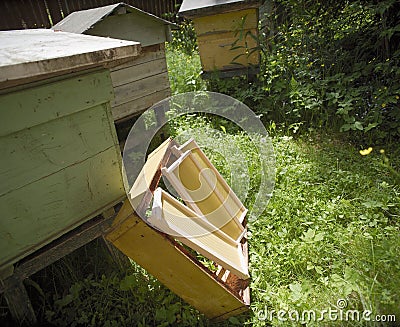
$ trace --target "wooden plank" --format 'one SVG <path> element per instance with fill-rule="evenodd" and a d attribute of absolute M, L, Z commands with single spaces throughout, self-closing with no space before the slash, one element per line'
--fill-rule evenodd
<path fill-rule="evenodd" d="M 123 104 L 112 107 L 112 111 L 113 117 L 115 121 L 120 122 L 127 119 L 132 118 L 132 117 L 141 113 L 156 103 L 165 99 L 171 95 L 171 91 L 168 87 L 166 89 L 159 91 L 154 92 L 139 98 L 133 100 Z"/>
<path fill-rule="evenodd" d="M 52 20 L 53 25 L 57 24 L 57 23 L 63 19 L 61 9 L 62 11 L 61 6 L 59 1 L 47 1 L 47 6 L 49 13 L 50 16 Z"/>
<path fill-rule="evenodd" d="M 57 119 L 109 101 L 113 96 L 111 79 L 107 70 L 103 70 L 89 74 L 77 76 L 73 78 L 61 80 L 58 83 L 46 84 L 29 89 L 0 95 L 1 118 L 0 123 L 0 137 L 56 119 Z"/>
<path fill-rule="evenodd" d="M 139 215 L 144 213 L 147 208 L 148 203 L 145 202 L 145 199 L 150 196 L 151 197 L 155 187 L 154 186 L 153 178 L 157 180 L 157 184 L 161 174 L 161 168 L 162 164 L 166 162 L 169 156 L 168 152 L 172 144 L 172 139 L 167 139 L 155 150 L 149 155 L 142 169 L 136 179 L 129 193 L 129 198 L 135 209 Z M 150 188 L 154 187 L 152 191 Z"/>
<path fill-rule="evenodd" d="M 0 225 L 0 247 L 2 251 L 0 257 L 0 264 L 5 266 L 15 262 L 58 237 L 67 231 L 88 220 L 125 195 L 121 174 L 121 166 L 118 158 L 119 150 L 115 145 L 79 163 L 66 168 L 17 190 L 0 197 L 0 206 L 3 210 Z"/>
<path fill-rule="evenodd" d="M 67 167 L 81 162 L 115 145 L 112 129 L 107 115 L 108 105 L 102 104 L 80 112 L 53 120 L 45 124 L 40 124 L 28 129 L 24 129 L 0 138 L 0 151 L 3 155 L 3 159 L 0 164 L 0 178 L 2 182 L 0 186 L 0 196 L 34 182 L 44 177 L 55 173 Z"/>
<path fill-rule="evenodd" d="M 146 62 L 155 60 L 166 57 L 165 52 L 165 45 L 163 44 L 158 44 L 156 45 L 149 46 L 145 47 L 142 47 L 141 50 L 140 54 L 136 57 L 125 63 L 116 66 L 111 69 L 111 71 L 122 69 L 132 66 L 134 64 L 141 64 Z"/>
<path fill-rule="evenodd" d="M 26 290 L 21 280 L 13 278 L 9 278 L 6 282 L 7 289 L 4 294 L 6 301 L 10 311 L 11 315 L 16 323 L 21 326 L 31 326 L 36 325 L 37 321 L 33 308 Z"/>
<path fill-rule="evenodd" d="M 129 257 L 140 265 L 176 294 L 205 314 L 207 317 L 217 319 L 222 317 L 227 318 L 241 313 L 248 310 L 248 306 L 239 297 L 235 292 L 226 286 L 213 274 L 186 253 L 184 249 L 175 242 L 146 224 L 142 219 L 135 215 L 129 201 L 126 201 L 118 214 L 119 223 L 114 231 L 110 232 L 106 237 L 118 248 Z"/>
<path fill-rule="evenodd" d="M 115 99 L 112 103 L 112 107 L 117 106 L 153 93 L 155 92 L 164 90 L 169 87 L 169 83 L 168 72 L 158 74 L 127 84 L 119 86 L 114 89 L 115 93 Z"/>
<path fill-rule="evenodd" d="M 111 76 L 112 82 L 114 87 L 120 86 L 126 84 L 155 75 L 167 72 L 167 64 L 165 58 L 161 58 L 155 60 L 146 62 L 139 64 L 132 62 L 132 66 L 117 70 L 115 69 L 111 72 Z"/>
<path fill-rule="evenodd" d="M 196 34 L 198 37 L 207 34 L 222 33 L 229 32 L 233 32 L 237 31 L 244 30 L 256 29 L 258 25 L 258 14 L 257 9 L 247 9 L 245 10 L 237 11 L 223 14 L 219 14 L 195 18 L 193 20 L 195 28 Z"/>
<path fill-rule="evenodd" d="M 248 267 L 244 259 L 240 243 L 231 242 L 227 241 L 225 234 L 203 219 L 193 211 L 175 199 L 167 193 L 158 188 L 154 194 L 153 206 L 151 218 L 149 218 L 149 222 L 154 226 L 158 227 L 161 231 L 170 235 L 204 256 L 209 259 L 219 264 L 226 269 L 228 269 L 240 278 L 245 280 L 249 278 Z"/>

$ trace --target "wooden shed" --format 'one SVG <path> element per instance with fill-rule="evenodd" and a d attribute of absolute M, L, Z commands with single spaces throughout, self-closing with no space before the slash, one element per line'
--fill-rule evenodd
<path fill-rule="evenodd" d="M 118 3 L 112 5 L 74 12 L 52 27 L 53 30 L 99 36 L 141 42 L 142 50 L 140 55 L 130 61 L 112 69 L 111 76 L 115 93 L 115 99 L 112 103 L 112 114 L 115 122 L 120 122 L 139 114 L 157 102 L 170 96 L 170 92 L 165 53 L 165 42 L 169 40 L 171 28 L 175 24 L 124 3 Z"/>
<path fill-rule="evenodd" d="M 0 290 L 13 273 L 14 264 L 76 227 L 107 210 L 125 197 L 121 171 L 121 155 L 111 112 L 110 102 L 113 98 L 113 89 L 108 67 L 136 57 L 140 51 L 140 43 L 37 29 L 0 32 L 0 150 L 2 157 L 0 168 L 0 206 L 2 214 L 0 225 Z M 23 304 L 9 306 L 18 318 L 25 313 Z M 16 297 L 19 293 L 13 290 L 8 292 L 8 301 Z M 51 263 L 50 257 L 46 255 L 47 264 Z M 19 278 L 26 278 L 23 273 Z"/>
<path fill-rule="evenodd" d="M 245 74 L 254 73 L 258 71 L 260 56 L 258 49 L 258 9 L 262 0 L 184 0 L 179 10 L 179 14 L 193 21 L 198 43 L 202 67 L 206 77 L 215 71 L 218 71 L 221 77 L 227 77 Z"/>

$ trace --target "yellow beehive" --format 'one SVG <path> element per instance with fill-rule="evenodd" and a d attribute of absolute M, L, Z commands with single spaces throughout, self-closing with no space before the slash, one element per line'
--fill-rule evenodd
<path fill-rule="evenodd" d="M 225 0 L 227 1 L 209 0 L 196 1 L 192 0 L 184 0 L 179 12 L 184 17 L 189 18 L 193 21 L 198 43 L 200 56 L 203 70 L 206 75 L 216 70 L 220 71 L 222 76 L 232 76 L 255 71 L 259 64 L 258 37 L 258 8 L 261 1 Z"/>

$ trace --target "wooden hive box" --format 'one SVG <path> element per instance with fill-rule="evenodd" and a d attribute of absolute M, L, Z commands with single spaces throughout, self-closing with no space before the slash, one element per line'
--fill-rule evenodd
<path fill-rule="evenodd" d="M 179 11 L 180 15 L 193 21 L 198 43 L 201 62 L 205 77 L 207 77 L 214 71 L 219 71 L 220 77 L 228 77 L 245 74 L 253 74 L 258 71 L 260 57 L 258 49 L 258 9 L 261 1 L 257 0 L 246 1 L 242 0 L 184 0 Z"/>
<path fill-rule="evenodd" d="M 221 230 L 209 229 L 210 225 L 201 218 L 193 211 L 157 187 L 164 167 L 168 166 L 174 162 L 173 147 L 177 145 L 174 140 L 168 139 L 149 155 L 147 160 L 128 194 L 129 199 L 127 199 L 113 222 L 111 230 L 107 233 L 106 238 L 125 254 L 144 268 L 166 286 L 211 319 L 222 320 L 239 314 L 248 310 L 250 305 L 250 294 L 248 268 L 248 258 L 247 239 L 244 234 L 237 242 L 228 240 Z M 181 244 L 186 244 L 192 249 L 218 263 L 218 269 L 214 272 L 205 267 L 190 251 Z M 166 222 L 170 228 L 179 227 L 179 236 L 174 233 L 169 235 L 154 227 L 162 226 Z M 146 218 L 151 201 L 152 205 L 151 216 Z M 172 221 L 180 218 L 184 219 L 176 224 Z M 151 226 L 144 221 L 151 222 Z M 247 229 L 244 221 L 243 226 Z"/>
<path fill-rule="evenodd" d="M 115 93 L 115 99 L 112 103 L 112 114 L 115 122 L 121 122 L 139 114 L 156 103 L 170 96 L 170 90 L 165 53 L 165 42 L 170 39 L 170 30 L 174 24 L 136 8 L 123 3 L 118 3 L 112 5 L 73 12 L 51 28 L 54 30 L 113 38 L 140 42 L 142 47 L 141 55 L 130 61 L 112 69 L 111 76 Z"/>
<path fill-rule="evenodd" d="M 0 129 L 0 150 L 2 157 L 0 168 L 0 207 L 2 215 L 0 226 L 0 280 L 12 274 L 13 264 L 120 201 L 125 195 L 121 173 L 121 156 L 111 113 L 110 102 L 113 98 L 113 90 L 109 69 L 104 67 L 137 56 L 140 50 L 140 43 L 38 29 L 38 30 L 4 31 L 0 32 Z"/>

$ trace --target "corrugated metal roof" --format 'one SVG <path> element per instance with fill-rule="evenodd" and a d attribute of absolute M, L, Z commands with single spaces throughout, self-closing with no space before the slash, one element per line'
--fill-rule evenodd
<path fill-rule="evenodd" d="M 168 21 L 129 5 L 121 2 L 116 4 L 86 10 L 78 11 L 72 13 L 66 17 L 61 21 L 52 27 L 53 30 L 61 31 L 80 34 L 85 32 L 98 22 L 115 12 L 119 8 L 125 8 L 129 12 L 135 12 L 142 15 L 146 15 L 150 19 L 158 22 L 164 25 L 175 25 Z"/>

